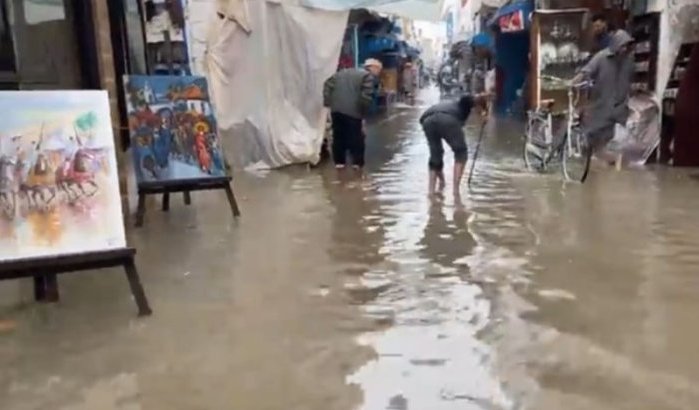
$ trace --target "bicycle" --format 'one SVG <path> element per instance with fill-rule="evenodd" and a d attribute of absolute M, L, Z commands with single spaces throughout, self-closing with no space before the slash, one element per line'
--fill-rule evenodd
<path fill-rule="evenodd" d="M 578 84 L 571 84 L 567 81 L 559 78 L 548 76 L 541 76 L 542 79 L 563 85 L 567 88 L 568 104 L 567 110 L 560 113 L 553 112 L 555 100 L 542 100 L 540 105 L 537 109 L 529 111 L 525 130 L 524 159 L 527 169 L 542 173 L 548 171 L 550 164 L 561 163 L 561 168 L 564 178 L 569 181 L 584 182 L 588 176 L 591 160 L 592 150 L 582 129 L 581 117 L 576 110 L 582 90 L 590 86 L 590 82 L 586 81 Z M 554 117 L 566 115 L 566 125 L 565 134 L 557 141 L 554 135 Z"/>

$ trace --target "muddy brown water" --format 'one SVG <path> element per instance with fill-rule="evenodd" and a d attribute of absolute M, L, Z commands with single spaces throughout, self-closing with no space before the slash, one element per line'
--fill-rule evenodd
<path fill-rule="evenodd" d="M 155 314 L 149 319 L 136 319 L 124 276 L 119 270 L 61 277 L 62 303 L 46 307 L 28 303 L 1 312 L 0 318 L 14 321 L 14 328 L 0 335 L 0 409 L 117 409 L 366 410 L 517 409 L 696 409 L 699 402 L 699 332 L 695 323 L 699 310 L 699 194 L 694 172 L 666 169 L 617 171 L 596 168 L 586 185 L 563 184 L 560 175 L 531 175 L 521 169 L 519 124 L 500 121 L 489 125 L 471 190 L 463 187 L 461 200 L 429 201 L 425 194 L 427 149 L 417 123 L 418 112 L 435 97 L 426 93 L 415 107 L 398 107 L 370 128 L 367 180 L 339 180 L 332 169 L 309 170 L 296 168 L 263 174 L 241 174 L 236 185 L 244 215 L 238 223 L 230 221 L 224 197 L 217 193 L 197 194 L 190 209 L 174 199 L 171 213 L 163 215 L 152 206 L 146 228 L 130 231 L 130 242 L 139 248 L 138 265 Z M 467 130 L 472 147 L 478 124 L 471 124 Z"/>

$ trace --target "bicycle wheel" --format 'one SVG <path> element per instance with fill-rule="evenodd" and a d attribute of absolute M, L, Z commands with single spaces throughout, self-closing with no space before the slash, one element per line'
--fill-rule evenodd
<path fill-rule="evenodd" d="M 588 143 L 587 139 L 579 129 L 574 129 L 570 135 L 567 135 L 563 144 L 562 157 L 562 168 L 565 179 L 569 181 L 584 183 L 588 176 L 591 162 L 592 150 Z"/>

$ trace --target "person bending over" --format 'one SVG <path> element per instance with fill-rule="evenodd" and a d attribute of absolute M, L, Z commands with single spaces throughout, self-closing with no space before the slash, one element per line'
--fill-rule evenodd
<path fill-rule="evenodd" d="M 443 141 L 447 143 L 453 152 L 454 156 L 453 183 L 453 193 L 458 196 L 460 184 L 462 179 L 468 157 L 468 151 L 463 128 L 474 106 L 478 107 L 485 120 L 488 99 L 485 93 L 474 96 L 468 95 L 462 96 L 458 100 L 441 102 L 427 109 L 419 119 L 428 143 L 430 153 L 429 164 L 429 193 L 431 197 L 436 191 L 444 189 L 445 181 L 443 171 L 444 164 L 443 160 L 444 154 Z"/>

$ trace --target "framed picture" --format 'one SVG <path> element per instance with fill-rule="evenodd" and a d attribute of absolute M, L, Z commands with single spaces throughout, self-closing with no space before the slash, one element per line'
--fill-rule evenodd
<path fill-rule="evenodd" d="M 123 223 L 119 183 L 108 97 L 106 91 L 0 91 L 0 110 L 5 114 L 0 126 L 0 263 L 10 260 L 76 254 L 122 248 L 126 245 Z"/>
<path fill-rule="evenodd" d="M 124 80 L 127 104 L 127 109 L 136 176 L 139 183 L 184 181 L 226 176 L 225 163 L 218 136 L 216 121 L 209 97 L 208 86 L 205 77 L 181 76 L 126 76 Z"/>

